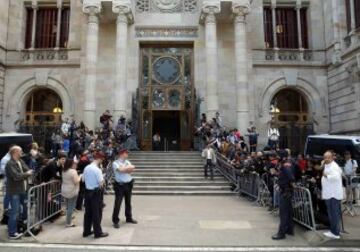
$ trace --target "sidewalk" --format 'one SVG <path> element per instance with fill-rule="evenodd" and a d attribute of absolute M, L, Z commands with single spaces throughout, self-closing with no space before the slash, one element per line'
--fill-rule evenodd
<path fill-rule="evenodd" d="M 106 206 L 104 210 L 102 225 L 104 231 L 110 233 L 109 237 L 102 239 L 82 238 L 82 228 L 83 212 L 76 213 L 75 221 L 78 226 L 74 228 L 64 228 L 65 217 L 61 217 L 54 223 L 47 223 L 43 226 L 44 231 L 37 236 L 38 241 L 42 243 L 83 244 L 124 245 L 169 246 L 308 246 L 315 243 L 322 244 L 320 239 L 313 232 L 305 230 L 297 225 L 295 236 L 281 241 L 273 241 L 270 236 L 277 232 L 278 218 L 267 212 L 264 208 L 258 207 L 245 199 L 231 196 L 220 197 L 210 196 L 193 197 L 143 196 L 134 196 L 133 200 L 134 218 L 140 221 L 138 225 L 125 224 L 123 210 L 121 214 L 122 221 L 120 230 L 112 228 L 111 218 L 114 196 L 110 195 L 105 197 Z M 360 223 L 360 217 L 345 217 L 345 228 L 350 234 L 343 235 L 344 239 L 359 239 Z M 7 242 L 6 227 L 1 225 L 0 232 L 0 241 Z M 22 239 L 22 242 L 34 242 L 32 238 L 27 237 Z"/>

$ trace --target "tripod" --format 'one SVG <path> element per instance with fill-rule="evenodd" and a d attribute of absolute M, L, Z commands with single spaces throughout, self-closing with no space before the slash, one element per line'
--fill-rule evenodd
<path fill-rule="evenodd" d="M 353 199 L 349 200 L 348 198 L 346 202 L 346 204 L 345 202 L 343 213 L 348 214 L 353 217 L 359 215 L 359 213 L 358 209 L 354 206 L 353 201 L 354 200 L 356 196 L 354 192 L 353 194 Z M 351 176 L 349 179 L 349 185 L 351 191 L 354 188 L 358 188 L 360 184 L 360 176 Z"/>

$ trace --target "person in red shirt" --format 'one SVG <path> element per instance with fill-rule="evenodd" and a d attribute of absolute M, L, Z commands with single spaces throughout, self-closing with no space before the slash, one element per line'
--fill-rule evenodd
<path fill-rule="evenodd" d="M 298 155 L 297 164 L 301 173 L 305 173 L 307 169 L 307 160 L 305 159 L 304 158 L 302 154 L 300 154 Z"/>

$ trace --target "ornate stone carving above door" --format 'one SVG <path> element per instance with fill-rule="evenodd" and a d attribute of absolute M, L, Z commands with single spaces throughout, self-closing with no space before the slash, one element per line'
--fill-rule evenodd
<path fill-rule="evenodd" d="M 170 11 L 179 7 L 182 1 L 180 0 L 152 0 L 153 4 L 153 6 L 158 8 L 161 11 Z"/>
<path fill-rule="evenodd" d="M 137 0 L 136 3 L 136 11 L 140 13 L 149 12 L 171 13 L 183 12 L 188 13 L 192 13 L 197 11 L 197 0 Z"/>

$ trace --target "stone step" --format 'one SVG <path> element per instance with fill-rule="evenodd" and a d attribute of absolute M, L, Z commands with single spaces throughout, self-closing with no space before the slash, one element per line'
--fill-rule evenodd
<path fill-rule="evenodd" d="M 234 195 L 228 182 L 215 170 L 214 181 L 204 179 L 203 164 L 203 159 L 200 152 L 131 152 L 129 159 L 136 167 L 136 171 L 133 175 L 136 181 L 134 188 L 134 194 L 141 195 Z"/>
<path fill-rule="evenodd" d="M 157 195 L 161 196 L 161 195 L 165 196 L 169 195 L 182 196 L 233 196 L 237 194 L 233 192 L 229 190 L 229 191 L 208 190 L 200 191 L 202 190 L 196 191 L 182 191 L 184 190 L 176 191 L 169 191 L 165 190 L 161 191 L 152 191 L 148 190 L 146 191 L 135 189 L 134 188 L 133 194 L 136 195 Z"/>
<path fill-rule="evenodd" d="M 165 157 L 166 158 L 173 158 L 177 159 L 179 158 L 183 158 L 183 159 L 188 157 L 189 158 L 201 158 L 201 154 L 200 153 L 192 154 L 184 154 L 178 155 L 180 154 L 174 154 L 165 153 L 161 154 L 141 154 L 133 155 L 135 154 L 129 155 L 129 159 L 131 160 L 132 159 L 148 157 L 155 158 Z"/>
<path fill-rule="evenodd" d="M 201 160 L 190 160 L 192 161 L 186 160 L 140 160 L 142 161 L 136 160 L 131 160 L 131 163 L 135 165 L 200 165 L 200 166 L 204 164 L 205 163 Z"/>
<path fill-rule="evenodd" d="M 134 179 L 138 182 L 139 181 L 181 181 L 197 181 L 202 180 L 204 179 L 204 175 L 187 177 L 171 176 L 141 176 L 133 175 Z M 221 176 L 214 176 L 214 180 L 217 181 L 227 181 Z"/>
<path fill-rule="evenodd" d="M 167 163 L 161 164 L 155 164 L 151 163 L 147 164 L 138 164 L 134 163 L 133 165 L 137 167 L 137 168 L 141 168 L 141 167 L 145 168 L 152 167 L 157 167 L 168 168 L 175 167 L 180 168 L 182 167 L 187 168 L 185 167 L 192 168 L 203 168 L 203 165 L 201 164 L 169 164 L 171 163 L 165 164 Z"/>
<path fill-rule="evenodd" d="M 138 190 L 145 191 L 143 190 L 160 191 L 198 191 L 200 190 L 204 191 L 209 190 L 219 190 L 219 191 L 223 190 L 227 191 L 231 190 L 231 186 L 229 185 L 225 186 L 209 185 L 210 184 L 204 185 L 195 185 L 197 186 L 190 185 L 186 185 L 182 186 L 178 185 L 164 185 L 166 186 L 158 185 L 139 185 L 135 184 L 134 189 L 134 190 Z"/>
<path fill-rule="evenodd" d="M 204 180 L 194 181 L 165 181 L 167 180 L 161 181 L 141 181 L 137 180 L 135 184 L 135 188 L 137 188 L 139 186 L 148 186 L 146 187 L 155 186 L 211 186 L 227 186 L 228 188 L 229 184 L 225 181 L 221 181 L 217 180 L 211 181 Z"/>
<path fill-rule="evenodd" d="M 173 172 L 173 171 L 171 172 L 154 173 L 142 172 L 136 172 L 132 175 L 135 177 L 153 177 L 151 176 L 158 177 L 195 177 L 204 176 L 204 172 L 201 171 L 197 172 Z M 215 173 L 215 176 L 222 176 L 219 174 Z"/>
<path fill-rule="evenodd" d="M 139 171 L 140 172 L 145 172 L 143 171 L 150 172 L 165 172 L 169 171 L 178 172 L 196 172 L 203 171 L 202 167 L 194 167 L 196 166 L 190 167 L 184 167 L 172 166 L 174 167 L 168 166 L 163 166 L 161 167 L 157 166 L 151 167 L 153 166 L 147 167 L 136 167 L 136 168 L 135 172 Z"/>

